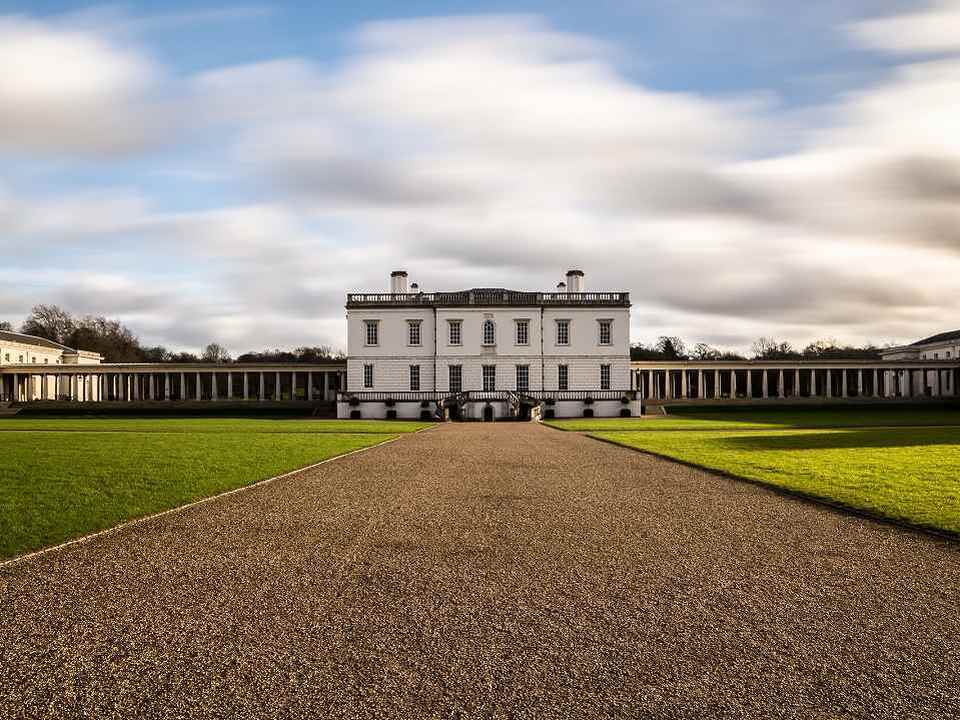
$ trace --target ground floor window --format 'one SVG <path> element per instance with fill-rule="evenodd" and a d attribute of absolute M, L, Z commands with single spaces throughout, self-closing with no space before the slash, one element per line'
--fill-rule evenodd
<path fill-rule="evenodd" d="M 482 368 L 482 377 L 483 391 L 488 392 L 494 391 L 496 388 L 496 365 L 484 365 Z"/>
<path fill-rule="evenodd" d="M 373 388 L 374 384 L 374 377 L 373 373 L 374 367 L 372 364 L 365 364 L 363 367 L 363 384 L 364 388 Z"/>
<path fill-rule="evenodd" d="M 558 365 L 558 390 L 563 391 L 568 390 L 568 365 Z"/>
<path fill-rule="evenodd" d="M 448 367 L 449 387 L 449 391 L 458 393 L 462 391 L 462 365 L 452 365 Z"/>
<path fill-rule="evenodd" d="M 610 365 L 600 365 L 600 390 L 610 390 Z"/>
<path fill-rule="evenodd" d="M 525 392 L 529 391 L 529 365 L 516 365 L 516 390 L 519 392 Z"/>
<path fill-rule="evenodd" d="M 411 365 L 409 368 L 409 387 L 410 391 L 420 391 L 420 365 Z"/>

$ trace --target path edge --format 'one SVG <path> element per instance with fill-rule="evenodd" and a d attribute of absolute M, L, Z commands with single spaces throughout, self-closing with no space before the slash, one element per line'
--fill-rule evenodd
<path fill-rule="evenodd" d="M 653 451 L 627 445 L 608 439 L 594 436 L 586 432 L 579 433 L 592 440 L 677 464 L 728 480 L 746 483 L 772 493 L 829 509 L 839 514 L 854 516 L 915 534 L 922 535 L 946 541 L 953 545 L 960 543 L 960 533 L 953 533 L 899 520 L 837 502 L 815 495 L 771 484 L 760 480 L 739 475 L 727 471 L 698 464 Z"/>
<path fill-rule="evenodd" d="M 88 542 L 107 535 L 181 511 L 243 492 L 314 469 L 325 464 L 374 449 L 399 440 L 406 435 L 410 435 L 432 429 L 432 425 L 409 433 L 398 434 L 381 442 L 328 458 L 321 461 L 246 485 L 228 490 L 181 505 L 137 518 L 44 548 L 0 561 L 0 570 L 71 546 Z"/>

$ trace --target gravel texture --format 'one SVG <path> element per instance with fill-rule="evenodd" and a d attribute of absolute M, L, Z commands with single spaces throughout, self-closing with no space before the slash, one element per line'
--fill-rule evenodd
<path fill-rule="evenodd" d="M 935 718 L 960 717 L 960 545 L 892 528 L 573 434 L 531 424 L 450 424 L 280 480 L 0 569 L 0 714 L 4 717 L 295 717 L 554 718 L 587 717 L 688 718 Z"/>

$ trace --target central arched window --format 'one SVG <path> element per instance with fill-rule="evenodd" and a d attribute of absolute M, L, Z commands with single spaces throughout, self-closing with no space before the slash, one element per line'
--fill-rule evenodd
<path fill-rule="evenodd" d="M 482 341 L 483 345 L 495 345 L 495 328 L 493 320 L 489 319 L 483 320 L 482 331 Z"/>

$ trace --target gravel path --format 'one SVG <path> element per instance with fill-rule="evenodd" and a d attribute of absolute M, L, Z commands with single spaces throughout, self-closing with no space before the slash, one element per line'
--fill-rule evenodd
<path fill-rule="evenodd" d="M 576 435 L 527 424 L 445 425 L 295 476 L 0 569 L 0 714 L 4 717 L 350 717 L 935 718 L 960 716 L 960 546 L 855 518 Z"/>

